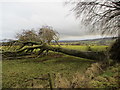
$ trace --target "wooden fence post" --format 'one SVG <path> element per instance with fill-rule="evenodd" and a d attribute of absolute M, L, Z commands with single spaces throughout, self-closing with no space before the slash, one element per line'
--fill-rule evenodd
<path fill-rule="evenodd" d="M 52 86 L 52 82 L 51 77 L 49 72 L 48 75 L 48 79 L 49 77 L 48 81 L 49 79 L 50 90 L 53 90 Z"/>

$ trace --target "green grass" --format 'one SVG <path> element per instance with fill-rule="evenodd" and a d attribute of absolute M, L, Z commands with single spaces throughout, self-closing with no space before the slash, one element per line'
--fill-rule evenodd
<path fill-rule="evenodd" d="M 2 66 L 3 72 L 3 87 L 7 88 L 14 87 L 31 87 L 31 85 L 28 85 L 32 82 L 26 82 L 26 80 L 29 80 L 27 79 L 38 77 L 42 75 L 42 74 L 44 75 L 48 73 L 53 74 L 61 73 L 62 75 L 64 72 L 64 76 L 68 78 L 69 78 L 76 72 L 78 72 L 83 73 L 90 64 L 94 62 L 91 60 L 90 60 L 79 58 L 74 57 L 65 55 L 63 56 L 57 57 L 57 53 L 56 55 L 47 56 L 39 58 L 33 59 L 35 58 L 31 59 L 27 60 L 28 59 L 14 60 L 7 60 L 3 61 L 3 68 Z M 40 81 L 39 84 L 41 83 Z"/>
<path fill-rule="evenodd" d="M 3 60 L 2 65 L 3 74 L 2 75 L 3 84 L 3 88 L 14 88 L 12 87 L 21 88 L 32 88 L 32 81 L 28 79 L 44 76 L 46 76 L 47 73 L 50 73 L 52 77 L 53 80 L 54 78 L 54 74 L 62 73 L 60 74 L 62 74 L 69 79 L 71 79 L 74 73 L 78 72 L 82 74 L 90 65 L 91 63 L 95 63 L 93 62 L 95 61 L 86 59 L 70 56 L 59 53 L 57 53 L 49 52 L 51 53 L 47 56 L 42 57 L 38 58 L 23 59 L 11 60 Z M 64 48 L 79 50 L 86 51 L 88 50 L 88 47 L 86 46 L 74 46 L 70 45 L 68 46 L 61 46 Z M 105 50 L 107 46 L 91 46 L 91 49 L 95 51 L 101 51 Z M 39 85 L 48 85 L 45 83 L 49 83 L 47 81 L 35 80 L 34 83 L 36 84 L 36 87 L 33 88 L 40 87 Z"/>
<path fill-rule="evenodd" d="M 84 51 L 88 51 L 88 46 L 85 45 L 84 46 L 76 45 L 64 45 L 61 47 L 71 49 Z M 101 46 L 95 45 L 93 46 L 89 46 L 91 49 L 91 50 L 96 51 L 105 51 L 107 47 L 108 48 L 110 46 Z"/>

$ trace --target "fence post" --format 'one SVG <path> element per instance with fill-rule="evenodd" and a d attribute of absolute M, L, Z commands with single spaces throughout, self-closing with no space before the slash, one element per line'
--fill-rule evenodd
<path fill-rule="evenodd" d="M 49 79 L 47 80 L 49 80 L 50 90 L 54 90 L 52 88 L 52 82 L 51 77 L 49 72 L 48 75 Z"/>

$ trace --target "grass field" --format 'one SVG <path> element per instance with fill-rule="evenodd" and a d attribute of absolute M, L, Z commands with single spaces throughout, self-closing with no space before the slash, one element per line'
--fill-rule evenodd
<path fill-rule="evenodd" d="M 89 65 L 95 61 L 83 59 L 69 56 L 57 56 L 56 54 L 56 57 L 51 55 L 51 56 L 42 57 L 42 58 L 33 59 L 25 60 L 27 59 L 17 60 L 7 60 L 3 61 L 3 87 L 9 88 L 10 87 L 32 87 L 29 84 L 32 82 L 25 82 L 25 81 L 30 79 L 31 78 L 35 78 L 41 76 L 42 74 L 44 75 L 48 73 L 53 74 L 55 74 L 60 73 L 65 75 L 65 77 L 71 78 L 72 75 L 76 72 L 78 72 L 83 73 L 88 66 L 91 66 Z M 40 81 L 39 85 L 41 83 Z"/>
<path fill-rule="evenodd" d="M 88 48 L 90 47 L 92 49 L 90 50 L 97 51 L 104 51 L 110 46 L 103 46 L 99 45 L 101 46 L 96 45 L 92 46 L 87 46 L 86 45 L 82 46 L 78 45 L 64 45 L 61 47 L 71 49 L 84 51 L 88 51 Z"/>
<path fill-rule="evenodd" d="M 91 64 L 92 63 L 96 62 L 95 61 L 81 58 L 70 56 L 59 53 L 49 53 L 49 55 L 47 56 L 36 58 L 25 59 L 9 60 L 3 60 L 2 65 L 3 75 L 2 73 L 3 84 L 3 88 L 38 88 L 42 86 L 47 87 L 48 83 L 48 81 L 42 80 L 31 80 L 29 79 L 40 77 L 46 77 L 47 73 L 50 73 L 52 79 L 54 82 L 54 74 L 58 74 L 59 73 L 63 75 L 65 77 L 69 79 L 74 78 L 71 76 L 77 72 L 78 72 L 82 74 Z M 72 46 L 68 45 L 70 46 L 63 46 L 61 47 L 72 49 L 86 51 L 88 47 L 86 46 Z M 91 49 L 95 51 L 100 51 L 105 50 L 107 46 L 91 46 Z M 36 85 L 33 85 L 33 81 L 34 83 Z"/>

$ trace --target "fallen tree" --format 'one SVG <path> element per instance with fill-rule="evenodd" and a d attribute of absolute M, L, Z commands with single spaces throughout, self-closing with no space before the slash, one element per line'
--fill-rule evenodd
<path fill-rule="evenodd" d="M 43 44 L 35 42 L 24 42 L 22 46 L 23 47 L 18 50 L 14 52 L 3 52 L 2 54 L 6 56 L 11 56 L 16 57 L 20 55 L 27 55 L 27 53 L 31 53 L 36 49 L 40 49 L 37 54 L 38 55 L 40 55 L 44 53 L 44 51 L 47 51 L 60 52 L 64 54 L 65 54 L 78 57 L 83 58 L 95 60 L 102 60 L 106 59 L 106 54 L 104 52 L 100 52 L 86 51 L 81 51 L 69 49 L 64 48 L 60 47 L 55 47 L 45 44 Z M 34 45 L 36 46 L 31 46 L 25 47 L 23 46 L 30 45 L 28 44 Z"/>

